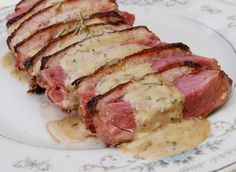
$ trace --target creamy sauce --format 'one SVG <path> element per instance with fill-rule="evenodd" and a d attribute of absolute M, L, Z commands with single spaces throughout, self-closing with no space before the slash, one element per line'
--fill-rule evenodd
<path fill-rule="evenodd" d="M 42 95 L 37 97 L 39 99 L 40 105 L 40 114 L 43 120 L 46 125 L 47 130 L 49 134 L 55 143 L 66 144 L 74 143 L 83 141 L 87 138 L 92 136 L 92 135 L 89 131 L 85 129 L 85 127 L 82 123 L 77 113 L 78 112 L 76 112 L 69 114 L 60 110 L 60 109 L 56 108 L 47 97 Z"/>
<path fill-rule="evenodd" d="M 29 79 L 29 77 L 28 73 L 24 71 L 20 71 L 16 66 L 16 62 L 14 57 L 11 52 L 9 52 L 5 54 L 1 61 L 1 63 L 2 67 L 10 71 L 11 74 L 13 78 L 22 83 L 28 83 Z"/>
<path fill-rule="evenodd" d="M 68 37 L 69 39 L 64 40 L 57 43 L 55 47 L 54 47 L 46 54 L 43 55 L 46 56 L 54 54 L 54 53 L 63 49 L 77 42 L 79 42 L 85 39 L 86 38 L 97 35 L 99 35 L 106 32 L 111 32 L 121 30 L 128 28 L 128 25 L 124 25 L 113 27 L 115 26 L 109 25 L 108 24 L 105 28 L 104 25 L 102 25 L 100 26 L 90 27 L 89 26 L 87 31 L 80 31 L 82 32 L 75 30 L 75 32 L 71 34 L 73 34 L 73 36 Z M 65 31 L 65 33 L 67 32 L 69 31 Z M 78 32 L 80 33 L 75 33 Z"/>
<path fill-rule="evenodd" d="M 121 30 L 125 29 L 129 27 L 129 25 L 114 26 L 110 25 L 100 25 L 102 26 L 97 26 L 89 27 L 87 32 L 83 31 L 76 34 L 76 32 L 72 33 L 73 35 L 73 37 L 70 36 L 63 40 L 56 43 L 53 48 L 45 52 L 43 56 L 48 56 L 53 54 L 77 42 L 84 40 L 84 39 L 95 35 L 99 35 L 103 33 L 113 32 L 114 31 Z M 77 29 L 75 28 L 79 26 L 79 24 L 76 26 L 76 25 L 71 28 L 65 28 L 60 30 L 62 31 L 58 31 L 59 33 L 58 37 L 63 35 L 71 31 L 75 30 Z M 36 75 L 40 73 L 40 71 L 41 61 L 39 60 L 33 68 L 33 75 Z M 105 23 L 96 18 L 95 19 L 87 20 L 85 22 L 86 25 L 90 24 L 101 23 Z M 33 54 L 29 55 L 32 56 Z"/>
<path fill-rule="evenodd" d="M 150 133 L 171 122 L 182 120 L 183 104 L 184 99 L 182 93 L 175 87 L 170 83 L 163 80 L 155 74 L 153 75 L 146 76 L 143 80 L 135 82 L 128 87 L 127 94 L 124 96 L 124 100 L 130 103 L 133 109 L 135 109 L 135 116 L 137 127 L 137 131 L 135 131 L 136 137 L 139 138 L 150 134 Z"/>
<path fill-rule="evenodd" d="M 81 77 L 88 75 L 92 73 L 100 67 L 106 64 L 107 63 L 114 63 L 118 60 L 127 56 L 134 53 L 144 49 L 148 47 L 142 45 L 136 44 L 132 44 L 124 45 L 116 44 L 111 47 L 109 46 L 104 48 L 104 47 L 100 49 L 97 49 L 93 52 L 79 52 L 77 53 L 79 57 L 75 59 L 74 55 L 70 55 L 69 54 L 67 58 L 62 58 L 60 62 L 60 64 L 65 71 L 68 75 L 69 76 L 67 80 L 66 81 L 66 85 L 71 85 L 72 82 Z"/>
<path fill-rule="evenodd" d="M 131 80 L 132 79 L 136 79 L 141 78 L 147 74 L 153 72 L 153 70 L 150 65 L 151 64 L 145 63 L 141 64 L 134 65 L 136 64 L 130 64 L 126 66 L 120 70 L 109 75 L 109 74 L 104 76 L 97 84 L 96 87 L 96 95 L 103 94 L 112 89 L 118 85 L 126 82 Z"/>
<path fill-rule="evenodd" d="M 141 30 L 129 31 L 125 32 L 105 33 L 101 36 L 91 38 L 93 39 L 88 39 L 77 45 L 72 49 L 68 50 L 62 58 L 61 56 L 60 64 L 65 72 L 66 71 L 69 76 L 66 82 L 66 86 L 80 77 L 90 74 L 102 65 L 111 60 L 123 58 L 127 55 L 140 51 L 149 47 L 147 46 L 141 45 L 140 46 L 138 42 L 142 40 L 147 38 L 150 34 L 144 29 L 139 29 Z M 122 43 L 126 43 L 130 41 L 133 42 L 122 46 Z M 102 47 L 106 49 L 102 51 Z"/>
<path fill-rule="evenodd" d="M 85 140 L 87 138 L 90 136 L 92 136 L 92 133 L 88 131 L 82 123 L 78 115 L 74 115 L 70 116 L 61 120 L 47 122 L 47 129 L 49 133 L 54 139 L 56 142 L 61 143 L 73 143 Z"/>
<path fill-rule="evenodd" d="M 188 151 L 192 150 L 197 147 L 207 139 L 210 133 L 210 125 L 208 120 L 190 120 L 188 121 L 184 121 L 180 123 L 170 124 L 155 132 L 154 132 L 148 136 L 144 137 L 141 139 L 134 140 L 133 142 L 122 144 L 120 147 L 121 150 L 136 157 L 136 158 L 154 160 L 158 160 L 167 157 L 173 156 L 178 154 L 184 151 Z"/>

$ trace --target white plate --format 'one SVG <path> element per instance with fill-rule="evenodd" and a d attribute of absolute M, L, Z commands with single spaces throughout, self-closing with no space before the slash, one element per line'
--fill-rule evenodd
<path fill-rule="evenodd" d="M 213 114 L 210 118 L 212 125 L 212 136 L 195 150 L 181 154 L 177 156 L 157 161 L 148 161 L 136 160 L 113 149 L 105 149 L 99 140 L 91 140 L 77 144 L 55 144 L 45 128 L 45 121 L 41 115 L 61 115 L 61 112 L 50 106 L 46 110 L 43 106 L 46 100 L 44 97 L 34 97 L 26 94 L 27 86 L 20 83 L 13 78 L 7 70 L 1 67 L 0 70 L 0 93 L 1 97 L 0 102 L 0 170 L 13 172 L 17 171 L 53 171 L 57 172 L 70 171 L 140 171 L 146 172 L 158 170 L 167 171 L 211 171 L 220 169 L 224 170 L 228 167 L 235 164 L 236 156 L 236 147 L 234 143 L 236 140 L 236 119 L 235 115 L 236 107 L 236 93 L 234 90 L 231 97 L 225 106 Z M 150 11 L 140 8 L 133 9 L 137 18 L 137 24 L 146 25 L 164 41 L 169 42 L 183 42 L 190 46 L 193 52 L 204 56 L 217 58 L 222 67 L 231 78 L 236 82 L 236 52 L 234 48 L 226 38 L 215 30 L 208 26 L 194 20 L 161 12 L 158 13 L 154 6 Z M 6 30 L 4 16 L 13 8 L 2 8 L 0 11 L 0 58 L 8 51 L 5 41 L 6 39 Z"/>

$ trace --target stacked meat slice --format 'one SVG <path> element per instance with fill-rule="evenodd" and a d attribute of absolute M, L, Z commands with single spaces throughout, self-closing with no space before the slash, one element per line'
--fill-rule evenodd
<path fill-rule="evenodd" d="M 7 24 L 9 36 L 7 41 L 9 48 L 15 57 L 19 69 L 27 71 L 31 79 L 29 92 L 36 93 L 45 93 L 56 106 L 67 112 L 77 111 L 87 129 L 95 133 L 108 145 L 115 145 L 145 136 L 166 124 L 190 118 L 205 118 L 216 109 L 224 104 L 228 98 L 231 89 L 232 81 L 221 69 L 216 60 L 192 54 L 188 46 L 181 43 L 170 44 L 163 42 L 145 26 L 132 26 L 134 22 L 134 16 L 126 12 L 121 12 L 114 0 L 23 0 L 15 7 L 15 12 L 9 15 Z"/>

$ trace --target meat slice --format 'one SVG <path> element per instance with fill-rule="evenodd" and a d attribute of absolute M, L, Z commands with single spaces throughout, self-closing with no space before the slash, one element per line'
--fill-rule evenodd
<path fill-rule="evenodd" d="M 88 111 L 87 107 L 87 103 L 94 97 L 100 94 L 103 94 L 108 91 L 112 89 L 118 85 L 126 82 L 132 79 L 136 78 L 141 78 L 148 73 L 152 73 L 158 70 L 157 68 L 152 68 L 153 61 L 158 59 L 178 56 L 179 57 L 192 54 L 187 46 L 181 43 L 175 43 L 177 44 L 172 44 L 154 47 L 149 49 L 147 49 L 129 56 L 120 61 L 118 64 L 111 65 L 107 65 L 103 66 L 91 75 L 87 77 L 84 77 L 80 79 L 75 81 L 73 84 L 77 86 L 78 95 L 79 99 L 79 114 L 87 128 L 94 132 L 94 125 L 92 119 L 92 114 Z"/>
<path fill-rule="evenodd" d="M 71 84 L 77 79 L 91 74 L 100 67 L 107 63 L 111 64 L 116 63 L 121 59 L 129 55 L 134 53 L 154 46 L 159 44 L 159 38 L 157 37 L 144 26 L 139 26 L 131 28 L 120 31 L 109 33 L 105 33 L 102 35 L 96 36 L 74 44 L 61 51 L 50 56 L 42 58 L 41 73 L 41 78 L 38 76 L 41 86 L 47 89 L 47 94 L 50 98 L 56 105 L 65 109 L 71 109 L 73 107 L 77 107 L 78 102 L 68 95 L 64 95 L 65 99 L 59 102 L 53 101 L 56 99 L 51 95 L 54 95 L 54 90 L 64 93 L 76 94 L 76 92 Z M 74 105 L 71 108 L 70 104 Z M 72 92 L 73 89 L 75 93 Z"/>
<path fill-rule="evenodd" d="M 229 97 L 229 94 L 231 89 L 232 81 L 223 71 L 217 70 L 206 70 L 196 74 L 188 75 L 188 76 L 178 79 L 174 81 L 174 85 L 179 88 L 180 91 L 185 95 L 185 99 L 184 114 L 185 118 L 192 118 L 196 117 L 196 118 L 200 117 L 205 118 L 211 113 L 226 102 Z"/>
<path fill-rule="evenodd" d="M 65 0 L 32 0 L 32 3 L 31 1 L 24 4 L 24 5 L 22 4 L 20 8 L 17 8 L 17 10 L 11 14 L 10 14 L 7 16 L 8 22 L 7 21 L 8 33 L 10 34 L 14 32 L 20 25 L 22 23 L 27 19 L 33 15 L 34 14 L 52 5 L 57 6 L 55 5 L 59 5 L 60 1 L 61 2 Z"/>
<path fill-rule="evenodd" d="M 149 49 L 133 55 L 126 58 L 118 64 L 111 66 L 104 66 L 92 75 L 76 82 L 73 84 L 76 84 L 78 88 L 78 92 L 80 103 L 79 113 L 84 122 L 88 129 L 94 131 L 94 127 L 92 119 L 92 114 L 88 111 L 87 107 L 87 103 L 94 97 L 105 93 L 119 85 L 129 81 L 133 79 L 139 79 L 143 77 L 149 73 L 160 73 L 168 69 L 178 66 L 180 67 L 183 66 L 178 72 L 174 72 L 169 76 L 164 76 L 170 79 L 173 78 L 177 78 L 179 75 L 186 74 L 193 72 L 196 70 L 209 69 L 219 69 L 218 65 L 216 60 L 193 55 L 189 52 L 187 47 L 182 44 L 178 43 L 176 44 L 171 44 L 160 47 L 151 48 Z"/>
<path fill-rule="evenodd" d="M 18 43 L 22 41 L 29 36 L 33 34 L 38 30 L 42 29 L 59 22 L 85 17 L 98 12 L 102 12 L 116 10 L 117 12 L 117 5 L 115 1 L 113 0 L 88 0 L 90 1 L 84 0 L 72 0 L 63 2 L 58 6 L 50 6 L 44 9 L 33 15 L 22 23 L 9 37 L 7 41 L 10 49 L 14 52 L 14 51 L 13 47 Z"/>
<path fill-rule="evenodd" d="M 172 72 L 164 71 L 170 74 L 156 74 L 148 75 L 141 80 L 137 81 L 132 81 L 118 86 L 114 89 L 102 95 L 94 97 L 88 104 L 90 111 L 94 113 L 94 121 L 98 137 L 99 136 L 107 145 L 115 145 L 148 135 L 150 132 L 167 123 L 177 121 L 182 118 L 204 118 L 217 108 L 225 103 L 231 89 L 231 81 L 225 73 L 219 70 L 204 70 L 194 74 L 184 75 L 180 78 L 173 78 L 169 81 L 167 76 L 173 74 L 174 70 L 178 70 L 178 68 L 171 68 Z M 175 86 L 169 83 L 171 82 L 175 84 Z M 191 113 L 189 109 L 193 110 Z"/>
<path fill-rule="evenodd" d="M 183 102 L 184 98 L 181 92 L 169 82 L 160 77 L 156 74 L 149 74 L 141 80 L 133 81 L 120 85 L 113 90 L 101 96 L 95 97 L 88 105 L 96 114 L 93 119 L 98 137 L 104 141 L 108 145 L 115 145 L 132 140 L 135 138 L 140 138 L 147 135 L 168 123 L 182 120 Z"/>
<path fill-rule="evenodd" d="M 95 17 L 93 16 L 83 21 L 83 23 L 79 20 L 69 22 L 65 23 L 56 24 L 50 27 L 40 30 L 36 33 L 15 46 L 15 55 L 20 69 L 25 69 L 30 67 L 35 62 L 39 60 L 43 56 L 49 55 L 66 47 L 74 43 L 82 40 L 90 36 L 102 34 L 103 32 L 114 31 L 123 29 L 131 27 L 121 20 L 123 19 L 118 13 L 114 12 L 107 12 L 109 13 L 105 13 L 103 17 Z M 115 17 L 114 13 L 118 16 Z M 105 23 L 109 23 L 106 26 Z M 81 32 L 85 30 L 87 32 Z"/>

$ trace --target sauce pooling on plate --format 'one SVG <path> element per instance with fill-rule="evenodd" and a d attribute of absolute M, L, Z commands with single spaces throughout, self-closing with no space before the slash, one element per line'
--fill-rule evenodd
<path fill-rule="evenodd" d="M 81 121 L 78 115 L 71 115 L 61 120 L 51 121 L 47 123 L 47 129 L 49 133 L 54 139 L 57 143 L 70 143 L 79 142 L 84 140 L 90 136 L 92 136 L 92 134 L 87 130 L 86 129 L 84 125 Z"/>
<path fill-rule="evenodd" d="M 190 151 L 197 147 L 207 139 L 210 133 L 210 124 L 208 120 L 185 120 L 179 123 L 170 124 L 155 132 L 147 136 L 140 139 L 135 140 L 129 143 L 125 143 L 120 146 L 121 150 L 129 154 L 133 155 L 137 158 L 143 159 L 158 160 L 167 157 L 173 156 L 185 151 Z"/>
<path fill-rule="evenodd" d="M 20 71 L 16 66 L 16 62 L 14 57 L 11 52 L 9 52 L 5 54 L 3 58 L 2 56 L 1 64 L 3 67 L 4 68 L 9 70 L 13 78 L 22 83 L 28 83 L 29 81 L 29 77 L 26 71 Z"/>

